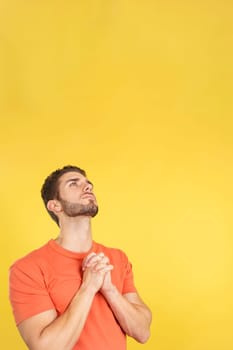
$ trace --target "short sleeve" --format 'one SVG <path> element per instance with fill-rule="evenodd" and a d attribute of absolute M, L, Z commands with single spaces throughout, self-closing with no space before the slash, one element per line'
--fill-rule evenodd
<path fill-rule="evenodd" d="M 124 294 L 133 292 L 137 292 L 136 288 L 134 284 L 134 279 L 133 274 L 132 265 L 129 261 L 126 255 L 125 256 L 125 274 L 123 286 L 123 290 L 122 293 Z"/>
<path fill-rule="evenodd" d="M 42 312 L 51 309 L 55 309 L 54 305 L 51 299 L 47 290 L 42 271 L 40 269 L 36 264 L 30 264 L 30 261 L 20 264 L 15 264 L 10 268 L 9 281 L 9 296 L 12 307 L 15 320 L 17 325 L 24 320 Z"/>

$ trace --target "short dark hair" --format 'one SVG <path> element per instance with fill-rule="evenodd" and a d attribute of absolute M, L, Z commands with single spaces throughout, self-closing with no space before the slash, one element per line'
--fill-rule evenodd
<path fill-rule="evenodd" d="M 46 178 L 43 185 L 41 189 L 41 195 L 46 209 L 51 217 L 57 224 L 59 227 L 59 223 L 58 218 L 52 211 L 48 210 L 47 205 L 48 201 L 53 199 L 57 199 L 59 196 L 58 189 L 58 185 L 60 177 L 64 174 L 68 172 L 77 172 L 81 174 L 86 177 L 86 172 L 82 169 L 76 166 L 71 165 L 67 165 L 62 168 L 54 171 Z"/>

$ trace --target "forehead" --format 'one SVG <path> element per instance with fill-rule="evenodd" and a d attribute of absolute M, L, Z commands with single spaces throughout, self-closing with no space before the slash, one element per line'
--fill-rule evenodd
<path fill-rule="evenodd" d="M 80 173 L 75 171 L 70 171 L 72 172 L 68 172 L 62 175 L 59 179 L 58 185 L 63 184 L 72 179 L 85 179 L 87 178 Z"/>

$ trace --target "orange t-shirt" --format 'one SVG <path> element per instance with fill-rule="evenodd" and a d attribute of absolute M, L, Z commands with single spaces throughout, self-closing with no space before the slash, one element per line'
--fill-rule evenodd
<path fill-rule="evenodd" d="M 54 240 L 50 240 L 47 244 L 36 250 L 14 263 L 10 269 L 10 298 L 16 323 L 17 325 L 24 320 L 49 309 L 56 309 L 58 315 L 63 314 L 82 283 L 81 270 L 81 265 L 84 258 L 92 251 L 97 253 L 102 252 L 109 258 L 114 268 L 111 272 L 113 283 L 122 294 L 136 291 L 133 280 L 132 267 L 126 255 L 120 250 L 106 247 L 93 241 L 92 249 L 85 253 L 77 253 L 66 250 L 57 244 Z M 91 308 L 84 327 L 78 341 L 73 349 L 76 350 L 122 350 L 126 349 L 126 336 L 117 322 L 111 309 L 101 293 L 97 293 L 94 298 Z"/>

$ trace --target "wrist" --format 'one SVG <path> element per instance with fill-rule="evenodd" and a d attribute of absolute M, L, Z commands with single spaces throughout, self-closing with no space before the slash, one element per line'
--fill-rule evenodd
<path fill-rule="evenodd" d="M 112 284 L 106 288 L 102 288 L 101 291 L 101 292 L 105 297 L 114 296 L 112 295 L 117 295 L 117 293 L 119 293 L 116 286 Z"/>
<path fill-rule="evenodd" d="M 83 293 L 89 295 L 90 297 L 94 297 L 97 292 L 97 290 L 91 285 L 84 282 L 83 282 L 80 287 L 79 292 L 79 293 Z"/>

